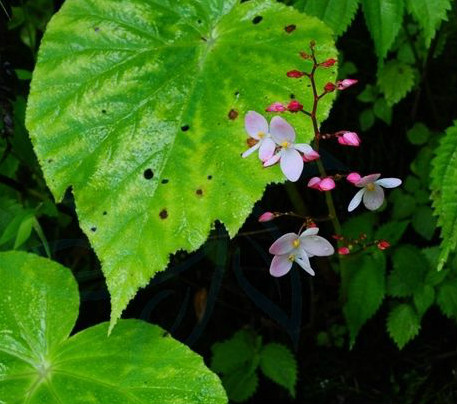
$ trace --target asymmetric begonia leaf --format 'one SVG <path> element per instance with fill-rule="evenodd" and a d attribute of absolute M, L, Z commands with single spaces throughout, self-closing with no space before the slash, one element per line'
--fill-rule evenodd
<path fill-rule="evenodd" d="M 0 402 L 6 404 L 26 403 L 31 404 L 149 404 L 153 403 L 170 404 L 222 404 L 227 402 L 226 395 L 217 376 L 208 370 L 199 356 L 182 344 L 170 337 L 159 327 L 138 320 L 121 320 L 109 338 L 107 334 L 109 323 L 103 323 L 68 337 L 77 319 L 79 302 L 78 287 L 70 271 L 55 262 L 24 252 L 0 252 L 0 282 L 2 286 L 0 301 Z"/>
<path fill-rule="evenodd" d="M 288 79 L 285 72 L 295 68 L 309 70 L 312 63 L 299 57 L 299 51 L 307 51 L 311 39 L 316 42 L 316 52 L 320 61 L 337 56 L 331 32 L 322 22 L 276 2 L 255 0 L 241 3 L 237 0 L 127 0 L 120 2 L 109 0 L 68 0 L 49 24 L 40 48 L 37 66 L 32 81 L 26 122 L 47 183 L 57 200 L 61 200 L 67 188 L 72 186 L 81 227 L 88 236 L 101 262 L 111 296 L 113 325 L 137 290 L 146 284 L 156 272 L 165 269 L 171 254 L 179 250 L 193 251 L 203 244 L 216 219 L 225 224 L 230 236 L 234 236 L 269 183 L 285 180 L 278 167 L 263 169 L 257 157 L 241 158 L 240 154 L 247 149 L 243 118 L 249 110 L 263 111 L 269 103 L 286 100 L 294 96 L 308 108 L 311 102 L 311 91 L 306 82 L 307 78 Z M 312 135 L 310 123 L 302 114 L 288 114 L 287 119 L 295 126 L 299 142 L 309 141 Z M 335 68 L 318 72 L 317 82 L 318 88 L 335 79 Z M 321 120 L 327 116 L 334 94 L 322 98 L 317 116 Z"/>

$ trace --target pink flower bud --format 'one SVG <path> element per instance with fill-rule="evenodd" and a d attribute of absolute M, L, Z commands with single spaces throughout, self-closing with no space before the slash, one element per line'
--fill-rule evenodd
<path fill-rule="evenodd" d="M 326 67 L 332 67 L 337 61 L 335 59 L 331 58 L 327 60 L 321 63 L 320 62 L 320 66 L 328 68 Z"/>
<path fill-rule="evenodd" d="M 267 107 L 266 110 L 268 112 L 283 112 L 287 110 L 287 109 L 282 103 L 278 102 L 274 102 L 274 103 Z"/>
<path fill-rule="evenodd" d="M 296 70 L 292 70 L 287 72 L 287 77 L 292 78 L 300 78 L 304 76 L 304 73 L 300 71 Z"/>
<path fill-rule="evenodd" d="M 361 141 L 356 132 L 350 132 L 346 131 L 348 132 L 344 132 L 339 136 L 338 137 L 338 143 L 345 146 L 351 146 L 355 147 L 359 146 Z"/>
<path fill-rule="evenodd" d="M 302 110 L 303 110 L 303 105 L 298 102 L 299 101 L 293 100 L 288 104 L 287 108 L 289 112 L 298 112 Z"/>
<path fill-rule="evenodd" d="M 302 157 L 304 162 L 310 162 L 319 159 L 320 157 L 319 153 L 313 150 L 314 151 L 312 151 L 308 153 L 304 153 Z"/>
<path fill-rule="evenodd" d="M 332 92 L 336 89 L 336 85 L 333 83 L 329 82 L 324 86 L 324 90 L 327 92 Z"/>
<path fill-rule="evenodd" d="M 334 181 L 333 178 L 329 177 L 326 177 L 320 181 L 319 188 L 319 190 L 324 191 L 328 191 L 335 188 L 335 186 L 336 186 Z"/>
<path fill-rule="evenodd" d="M 345 79 L 343 80 L 337 81 L 336 85 L 338 90 L 344 90 L 351 86 L 356 84 L 359 81 L 355 79 Z"/>
<path fill-rule="evenodd" d="M 342 247 L 338 248 L 338 254 L 341 255 L 346 255 L 350 254 L 350 252 L 349 248 L 344 246 L 345 247 Z"/>
<path fill-rule="evenodd" d="M 361 178 L 360 174 L 356 172 L 353 172 L 348 175 L 347 174 L 346 180 L 351 183 L 354 184 L 358 182 Z"/>
<path fill-rule="evenodd" d="M 318 177 L 312 177 L 309 181 L 307 185 L 308 187 L 319 190 L 319 185 L 321 181 L 322 180 Z"/>
<path fill-rule="evenodd" d="M 259 222 L 268 222 L 274 219 L 277 216 L 274 213 L 270 212 L 266 212 L 262 214 L 258 219 Z"/>
<path fill-rule="evenodd" d="M 332 238 L 336 239 L 337 240 L 343 240 L 344 238 L 343 236 L 338 234 L 334 234 L 333 236 L 332 234 Z"/>
<path fill-rule="evenodd" d="M 313 222 L 309 222 L 307 225 L 308 230 L 310 228 L 317 228 L 317 224 Z"/>
<path fill-rule="evenodd" d="M 381 240 L 377 243 L 377 247 L 381 250 L 384 250 L 390 247 L 391 246 L 389 242 L 385 240 Z"/>

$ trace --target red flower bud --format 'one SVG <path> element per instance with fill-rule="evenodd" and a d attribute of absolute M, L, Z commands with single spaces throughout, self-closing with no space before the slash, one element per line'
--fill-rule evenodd
<path fill-rule="evenodd" d="M 332 58 L 329 59 L 321 63 L 320 64 L 321 67 L 331 67 L 338 61 Z"/>
<path fill-rule="evenodd" d="M 303 110 L 303 105 L 298 102 L 299 101 L 294 100 L 290 102 L 287 107 L 288 111 L 293 112 L 297 112 Z"/>
<path fill-rule="evenodd" d="M 306 73 L 296 70 L 292 70 L 287 72 L 287 76 L 290 78 L 300 78 L 304 76 L 305 74 Z"/>
<path fill-rule="evenodd" d="M 336 89 L 336 85 L 333 83 L 330 82 L 328 83 L 324 86 L 324 90 L 327 92 L 332 92 Z"/>
<path fill-rule="evenodd" d="M 390 247 L 391 246 L 389 242 L 385 240 L 381 240 L 377 242 L 377 246 L 380 250 L 384 250 Z"/>
<path fill-rule="evenodd" d="M 350 254 L 350 251 L 348 247 L 342 247 L 338 248 L 338 254 L 341 255 L 346 255 Z"/>
<path fill-rule="evenodd" d="M 343 80 L 337 81 L 336 85 L 338 90 L 344 90 L 351 86 L 356 84 L 359 81 L 355 79 L 345 79 Z"/>
<path fill-rule="evenodd" d="M 274 102 L 274 103 L 267 107 L 266 110 L 268 112 L 283 112 L 287 110 L 287 108 L 282 104 L 278 102 Z"/>
<path fill-rule="evenodd" d="M 317 224 L 313 222 L 309 222 L 307 225 L 307 228 L 317 228 Z"/>
<path fill-rule="evenodd" d="M 267 222 L 272 220 L 277 216 L 274 213 L 270 212 L 266 212 L 262 214 L 258 219 L 259 222 Z"/>

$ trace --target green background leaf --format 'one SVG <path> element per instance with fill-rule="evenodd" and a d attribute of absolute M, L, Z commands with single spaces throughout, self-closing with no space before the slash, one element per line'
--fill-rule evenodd
<path fill-rule="evenodd" d="M 108 323 L 100 324 L 68 337 L 75 324 L 79 306 L 78 287 L 70 271 L 56 263 L 43 258 L 21 252 L 0 253 L 0 281 L 3 289 L 0 298 L 0 359 L 0 400 L 7 403 L 54 404 L 69 403 L 100 404 L 201 403 L 214 404 L 228 402 L 218 378 L 205 367 L 201 358 L 182 344 L 167 336 L 161 328 L 136 320 L 122 320 L 108 338 Z"/>
<path fill-rule="evenodd" d="M 171 254 L 179 250 L 193 251 L 203 244 L 216 219 L 225 224 L 230 236 L 234 236 L 269 183 L 285 180 L 278 166 L 264 171 L 256 157 L 241 160 L 240 155 L 247 147 L 243 119 L 248 110 L 262 111 L 271 102 L 285 100 L 293 93 L 307 108 L 312 102 L 311 90 L 300 80 L 287 79 L 285 72 L 294 68 L 310 69 L 310 62 L 299 58 L 298 52 L 306 49 L 311 39 L 316 41 L 318 59 L 337 58 L 330 30 L 320 21 L 273 1 L 194 0 L 150 2 L 131 0 L 116 2 L 108 0 L 68 0 L 50 22 L 42 42 L 31 86 L 26 122 L 47 183 L 56 199 L 61 200 L 67 188 L 72 187 L 81 227 L 88 237 L 101 262 L 111 296 L 112 326 L 139 288 L 145 286 L 156 272 L 165 269 Z M 297 128 L 299 142 L 308 141 L 312 138 L 311 123 L 298 114 L 290 114 L 287 119 Z M 318 88 L 335 79 L 335 69 L 323 69 L 317 76 Z M 333 95 L 324 97 L 319 109 L 319 121 L 328 115 Z M 296 29 L 288 34 L 284 28 L 295 23 Z M 233 110 L 239 113 L 233 121 L 228 114 Z"/>
<path fill-rule="evenodd" d="M 290 350 L 284 345 L 277 343 L 269 343 L 262 348 L 260 359 L 260 368 L 265 375 L 276 383 L 286 388 L 294 398 L 295 396 L 295 387 L 297 380 L 297 364 L 294 356 Z"/>
<path fill-rule="evenodd" d="M 378 76 L 378 84 L 382 92 L 384 93 L 387 104 L 391 106 L 403 99 L 412 88 L 414 84 L 414 72 L 411 66 L 397 60 L 392 60 L 385 63 L 380 69 Z"/>
<path fill-rule="evenodd" d="M 419 333 L 420 327 L 420 319 L 412 306 L 408 304 L 399 304 L 392 309 L 388 316 L 387 323 L 387 328 L 390 335 L 397 345 L 400 350 L 412 339 Z"/>

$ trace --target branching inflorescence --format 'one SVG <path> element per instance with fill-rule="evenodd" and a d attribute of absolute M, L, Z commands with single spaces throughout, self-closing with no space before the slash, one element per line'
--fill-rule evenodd
<path fill-rule="evenodd" d="M 384 188 L 393 188 L 401 185 L 401 180 L 396 178 L 378 179 L 382 174 L 371 174 L 363 177 L 358 173 L 327 175 L 319 154 L 319 144 L 321 140 L 336 139 L 341 146 L 358 147 L 361 142 L 357 132 L 342 130 L 332 133 L 321 133 L 317 119 L 317 111 L 320 100 L 330 92 L 345 90 L 358 82 L 354 79 L 346 79 L 327 83 L 320 94 L 316 85 L 315 75 L 317 70 L 332 67 L 337 61 L 332 58 L 318 63 L 315 52 L 315 41 L 310 42 L 310 53 L 300 52 L 300 57 L 312 62 L 311 72 L 296 70 L 287 71 L 287 76 L 292 79 L 307 77 L 310 82 L 313 94 L 313 102 L 311 111 L 307 111 L 301 103 L 295 99 L 286 104 L 279 102 L 275 102 L 266 108 L 266 112 L 279 113 L 301 113 L 312 121 L 314 136 L 312 145 L 295 142 L 296 137 L 294 128 L 282 117 L 274 115 L 269 124 L 264 116 L 254 111 L 249 111 L 245 118 L 245 127 L 250 138 L 248 142 L 250 148 L 242 154 L 243 159 L 258 150 L 258 156 L 265 168 L 279 163 L 283 173 L 288 180 L 294 182 L 298 181 L 303 171 L 304 163 L 315 162 L 321 176 L 311 178 L 308 182 L 308 187 L 325 193 L 329 214 L 327 218 L 332 221 L 334 229 L 337 234 L 333 236 L 341 245 L 338 249 L 339 255 L 344 255 L 374 246 L 381 250 L 388 248 L 390 244 L 385 240 L 377 240 L 367 243 L 363 234 L 358 240 L 348 239 L 340 234 L 340 226 L 330 191 L 336 187 L 336 182 L 344 178 L 350 183 L 360 189 L 349 203 L 348 212 L 352 212 L 362 202 L 368 210 L 377 210 L 384 202 Z M 287 274 L 295 262 L 311 275 L 315 274 L 310 264 L 309 258 L 315 256 L 329 256 L 335 253 L 334 247 L 324 238 L 317 235 L 319 231 L 313 218 L 303 217 L 295 213 L 266 212 L 259 217 L 259 221 L 266 222 L 281 216 L 293 216 L 305 220 L 298 233 L 287 233 L 274 242 L 269 251 L 274 257 L 270 266 L 270 275 L 277 277 Z"/>

